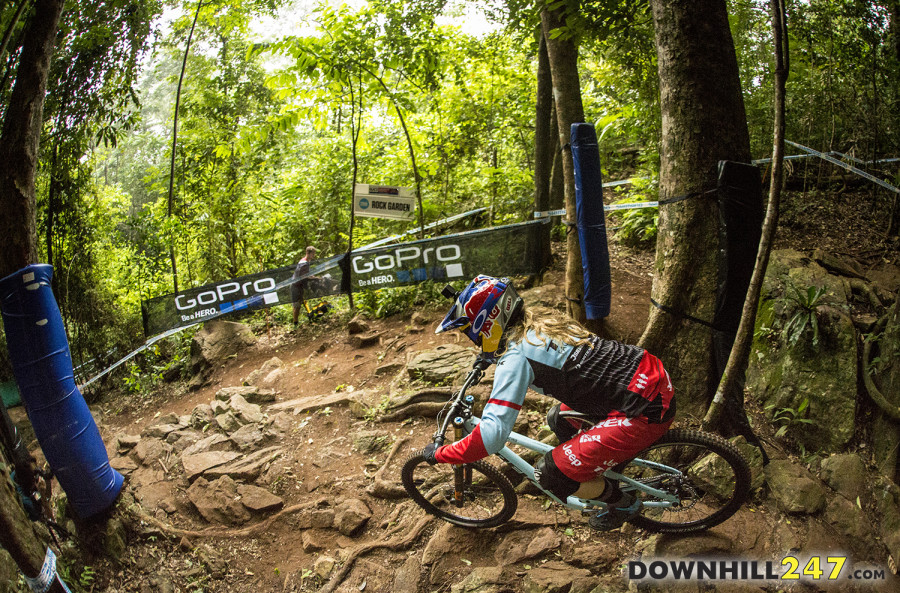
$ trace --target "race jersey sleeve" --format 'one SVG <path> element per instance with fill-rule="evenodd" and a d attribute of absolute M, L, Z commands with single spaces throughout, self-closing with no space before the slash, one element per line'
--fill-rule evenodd
<path fill-rule="evenodd" d="M 496 369 L 493 388 L 489 399 L 482 413 L 481 421 L 473 432 L 458 442 L 440 447 L 436 452 L 435 457 L 438 462 L 456 464 L 473 462 L 500 451 L 503 447 L 513 427 L 525 397 L 528 387 L 533 380 L 533 373 L 527 359 L 517 347 L 511 346 L 509 351 L 499 360 Z"/>

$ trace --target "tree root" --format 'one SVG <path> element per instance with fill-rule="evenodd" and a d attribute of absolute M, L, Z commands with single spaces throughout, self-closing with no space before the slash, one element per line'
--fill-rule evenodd
<path fill-rule="evenodd" d="M 365 489 L 367 493 L 378 498 L 389 499 L 403 498 L 407 495 L 404 489 L 396 483 L 392 481 L 384 480 L 383 475 L 392 461 L 396 454 L 404 444 L 408 442 L 409 437 L 403 437 L 395 442 L 385 461 L 382 466 L 374 475 L 374 482 Z"/>
<path fill-rule="evenodd" d="M 866 298 L 876 311 L 880 311 L 884 310 L 885 306 L 874 288 L 864 281 L 856 278 L 852 278 L 848 280 L 852 291 L 860 294 Z"/>
<path fill-rule="evenodd" d="M 872 341 L 867 339 L 864 343 L 862 365 L 862 371 L 864 383 L 869 396 L 882 412 L 894 421 L 900 421 L 900 406 L 888 401 L 875 384 L 873 379 L 869 370 Z M 882 331 L 887 321 L 887 316 L 883 316 L 876 324 L 873 334 L 876 334 Z"/>
<path fill-rule="evenodd" d="M 378 542 L 372 542 L 358 546 L 352 550 L 341 568 L 318 593 L 332 593 L 343 581 L 351 571 L 356 560 L 363 555 L 378 549 L 386 549 L 392 551 L 397 551 L 405 549 L 411 545 L 434 519 L 431 515 L 421 518 L 411 529 L 405 537 Z"/>
<path fill-rule="evenodd" d="M 186 530 L 172 526 L 148 514 L 137 505 L 131 507 L 127 510 L 135 519 L 153 526 L 168 535 L 175 537 L 252 537 L 266 531 L 276 521 L 287 515 L 316 508 L 327 499 L 319 499 L 315 501 L 297 504 L 283 509 L 259 523 L 243 528 L 228 528 L 212 527 L 201 530 Z"/>
<path fill-rule="evenodd" d="M 412 416 L 434 417 L 444 406 L 446 402 L 419 402 L 406 405 L 399 409 L 390 413 L 385 414 L 375 419 L 379 422 L 386 422 L 401 421 Z"/>

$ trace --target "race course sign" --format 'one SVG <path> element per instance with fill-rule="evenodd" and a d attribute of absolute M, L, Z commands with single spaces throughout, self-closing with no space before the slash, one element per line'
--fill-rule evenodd
<path fill-rule="evenodd" d="M 415 213 L 415 193 L 411 188 L 366 184 L 356 184 L 354 191 L 354 212 L 355 216 L 386 218 L 401 220 L 413 220 Z"/>
<path fill-rule="evenodd" d="M 184 327 L 240 311 L 259 309 L 291 303 L 291 284 L 303 282 L 305 299 L 366 290 L 411 285 L 430 280 L 441 281 L 468 280 L 478 274 L 501 276 L 529 275 L 539 272 L 540 233 L 543 225 L 549 223 L 547 219 L 465 232 L 434 238 L 350 252 L 315 262 L 309 274 L 293 280 L 293 265 L 211 284 L 142 301 L 142 312 L 145 335 L 149 337 L 179 327 Z"/>

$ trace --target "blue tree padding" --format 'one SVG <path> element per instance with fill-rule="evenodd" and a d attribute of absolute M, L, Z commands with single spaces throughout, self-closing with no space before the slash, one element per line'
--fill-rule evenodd
<path fill-rule="evenodd" d="M 39 443 L 52 471 L 79 517 L 88 518 L 106 510 L 115 500 L 123 484 L 123 477 L 110 466 L 107 452 L 84 398 L 76 386 L 68 343 L 60 313 L 50 283 L 53 271 L 50 265 L 36 263 L 0 280 L 0 305 L 9 353 L 20 394 Z"/>
<path fill-rule="evenodd" d="M 584 302 L 587 319 L 598 319 L 607 317 L 610 313 L 611 301 L 611 277 L 602 189 L 601 168 L 596 134 L 593 125 L 585 123 L 576 123 L 571 125 L 570 142 L 574 168 L 576 207 L 576 219 L 581 253 L 584 282 Z"/>

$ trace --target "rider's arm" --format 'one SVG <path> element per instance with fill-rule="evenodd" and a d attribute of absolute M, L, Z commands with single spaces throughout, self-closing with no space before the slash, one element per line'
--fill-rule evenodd
<path fill-rule="evenodd" d="M 528 387 L 533 380 L 533 372 L 524 355 L 517 349 L 512 349 L 500 359 L 497 365 L 491 396 L 482 413 L 481 421 L 473 432 L 458 442 L 438 448 L 434 458 L 440 463 L 468 463 L 481 459 L 502 450 L 512 429 L 522 405 Z"/>

